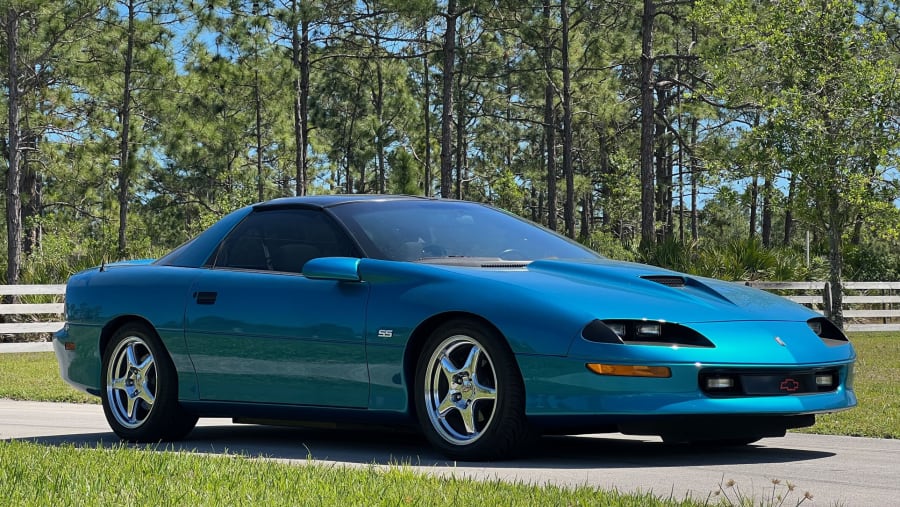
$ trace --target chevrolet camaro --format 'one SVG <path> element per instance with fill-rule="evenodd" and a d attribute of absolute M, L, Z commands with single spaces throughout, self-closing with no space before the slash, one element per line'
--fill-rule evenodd
<path fill-rule="evenodd" d="M 183 439 L 201 417 L 228 417 L 246 423 L 291 424 L 325 421 L 350 425 L 403 425 L 420 429 L 430 443 L 450 458 L 470 460 L 500 459 L 527 452 L 529 442 L 539 435 L 608 432 L 660 436 L 666 442 L 712 445 L 742 445 L 814 424 L 816 415 L 856 406 L 852 383 L 855 352 L 844 333 L 818 313 L 783 298 L 735 283 L 683 274 L 647 265 L 614 261 L 548 230 L 503 211 L 478 203 L 399 196 L 315 196 L 277 199 L 239 209 L 161 259 L 110 263 L 76 274 L 68 281 L 65 300 L 66 324 L 52 340 L 63 378 L 74 387 L 100 397 L 108 425 L 123 440 L 142 442 Z"/>

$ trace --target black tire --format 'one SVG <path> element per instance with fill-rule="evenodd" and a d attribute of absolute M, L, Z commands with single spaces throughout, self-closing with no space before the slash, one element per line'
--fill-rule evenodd
<path fill-rule="evenodd" d="M 451 459 L 468 461 L 504 459 L 525 451 L 534 434 L 525 417 L 525 389 L 517 364 L 506 342 L 492 330 L 480 324 L 465 320 L 455 320 L 446 323 L 433 332 L 425 344 L 417 364 L 415 379 L 415 405 L 422 431 L 431 444 Z"/>
<path fill-rule="evenodd" d="M 103 353 L 102 372 L 102 405 L 108 423 L 117 436 L 125 440 L 133 442 L 152 442 L 178 440 L 187 435 L 197 423 L 197 417 L 186 412 L 178 402 L 177 372 L 171 359 L 155 332 L 146 325 L 139 323 L 129 323 L 116 330 Z"/>

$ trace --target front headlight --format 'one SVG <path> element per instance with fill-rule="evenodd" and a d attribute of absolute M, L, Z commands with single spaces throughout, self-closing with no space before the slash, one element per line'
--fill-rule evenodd
<path fill-rule="evenodd" d="M 617 319 L 613 320 L 595 320 L 586 325 L 582 332 L 584 339 L 592 342 L 604 343 L 647 345 L 659 345 L 715 348 L 714 344 L 698 332 L 679 324 L 661 321 Z"/>
<path fill-rule="evenodd" d="M 809 328 L 828 346 L 838 346 L 843 345 L 849 342 L 848 338 L 839 328 L 826 318 L 822 317 L 818 317 L 806 321 Z"/>

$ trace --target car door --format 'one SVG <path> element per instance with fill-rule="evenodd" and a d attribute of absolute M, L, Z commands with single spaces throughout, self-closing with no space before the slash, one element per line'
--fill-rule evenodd
<path fill-rule="evenodd" d="M 365 312 L 370 289 L 365 283 L 306 279 L 301 273 L 304 262 L 312 258 L 330 256 L 358 256 L 356 249 L 341 229 L 323 211 L 311 209 L 279 209 L 253 212 L 226 237 L 210 261 L 210 268 L 195 281 L 185 317 L 185 337 L 197 375 L 200 400 L 313 405 L 339 407 L 366 407 L 368 402 L 369 382 L 364 340 Z"/>

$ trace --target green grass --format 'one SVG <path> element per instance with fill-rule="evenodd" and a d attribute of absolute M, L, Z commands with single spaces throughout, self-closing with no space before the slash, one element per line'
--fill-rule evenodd
<path fill-rule="evenodd" d="M 479 481 L 422 474 L 404 466 L 355 468 L 309 464 L 298 466 L 236 456 L 207 456 L 187 453 L 151 452 L 126 447 L 77 449 L 71 446 L 50 447 L 16 441 L 0 442 L 0 497 L 5 505 L 192 505 L 339 505 L 343 506 L 408 505 L 530 505 L 551 506 L 602 505 L 627 507 L 708 505 L 705 499 L 662 499 L 649 494 L 626 494 L 586 487 L 570 488 L 505 483 L 498 480 Z"/>
<path fill-rule="evenodd" d="M 818 416 L 816 425 L 802 431 L 812 433 L 870 437 L 879 438 L 900 438 L 900 333 L 855 333 L 850 337 L 858 355 L 855 371 L 854 387 L 859 405 L 854 409 L 842 412 Z"/>
<path fill-rule="evenodd" d="M 52 352 L 40 352 L 36 353 L 0 353 L 0 398 L 20 400 L 85 403 L 99 403 L 101 399 L 76 390 L 63 381 L 60 376 L 55 356 Z"/>
<path fill-rule="evenodd" d="M 900 333 L 858 333 L 850 336 L 858 354 L 854 386 L 859 400 L 859 407 L 848 411 L 817 416 L 817 425 L 800 431 L 815 433 L 883 438 L 900 438 Z M 60 379 L 55 357 L 52 353 L 27 353 L 23 354 L 0 354 L 0 398 L 23 400 L 92 403 L 99 403 L 99 398 L 76 391 Z"/>

